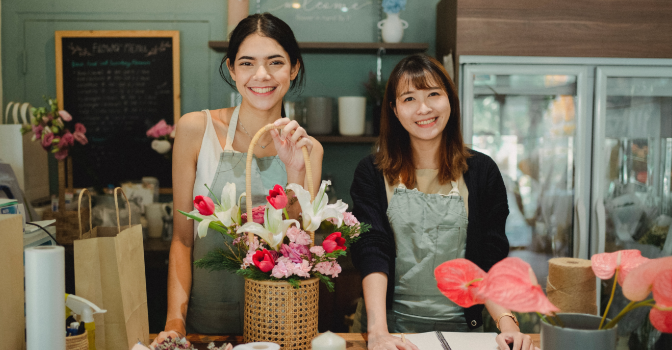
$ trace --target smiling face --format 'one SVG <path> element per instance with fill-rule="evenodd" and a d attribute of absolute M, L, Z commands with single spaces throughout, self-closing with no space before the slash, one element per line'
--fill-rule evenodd
<path fill-rule="evenodd" d="M 451 108 L 448 95 L 440 83 L 436 79 L 430 78 L 426 80 L 427 86 L 418 88 L 413 84 L 412 80 L 407 77 L 401 79 L 400 83 L 397 90 L 397 97 L 393 109 L 402 126 L 407 130 L 412 141 L 425 141 L 440 140 L 444 129 L 450 117 L 451 112 Z M 432 76 L 428 72 L 427 75 Z"/>
<path fill-rule="evenodd" d="M 242 96 L 244 102 L 259 110 L 269 110 L 282 103 L 282 99 L 289 89 L 291 82 L 298 74 L 299 62 L 292 68 L 289 55 L 278 42 L 273 39 L 256 34 L 251 34 L 244 40 L 240 46 L 233 64 L 227 59 L 227 65 L 231 76 L 235 82 L 238 90 Z"/>

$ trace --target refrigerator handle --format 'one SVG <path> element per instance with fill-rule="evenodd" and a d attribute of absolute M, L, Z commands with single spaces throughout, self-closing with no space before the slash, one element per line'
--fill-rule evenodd
<path fill-rule="evenodd" d="M 605 252 L 606 236 L 606 216 L 603 198 L 601 196 L 597 198 L 596 206 L 597 226 L 597 231 L 598 235 L 597 240 L 597 253 L 601 253 Z"/>
<path fill-rule="evenodd" d="M 586 227 L 587 223 L 585 219 L 586 215 L 586 210 L 585 206 L 579 198 L 575 206 L 577 220 L 578 230 L 578 244 L 576 250 L 575 257 L 578 258 L 584 259 L 588 258 L 588 251 L 587 253 L 588 243 L 587 245 L 588 240 Z"/>

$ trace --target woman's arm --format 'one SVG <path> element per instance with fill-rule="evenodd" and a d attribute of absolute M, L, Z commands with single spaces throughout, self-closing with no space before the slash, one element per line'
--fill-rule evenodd
<path fill-rule="evenodd" d="M 169 336 L 173 337 L 186 335 L 185 323 L 192 282 L 192 257 L 194 237 L 193 221 L 189 220 L 184 215 L 178 214 L 173 216 L 174 224 L 174 231 L 170 249 L 168 273 L 168 302 L 167 319 L 164 332 L 160 333 L 153 344 L 159 343 Z M 196 166 L 205 127 L 205 121 L 201 112 L 195 112 L 184 115 L 176 125 L 176 136 L 173 149 L 173 191 L 174 213 L 178 210 L 189 212 L 193 209 L 193 186 L 196 175 Z"/>
<path fill-rule="evenodd" d="M 513 350 L 534 350 L 535 348 L 530 336 L 521 333 L 519 328 L 511 317 L 502 315 L 507 313 L 511 313 L 511 311 L 491 301 L 486 301 L 485 305 L 488 311 L 495 322 L 499 322 L 500 334 L 495 338 L 501 350 L 508 350 L 509 346 L 506 344 L 513 343 Z"/>

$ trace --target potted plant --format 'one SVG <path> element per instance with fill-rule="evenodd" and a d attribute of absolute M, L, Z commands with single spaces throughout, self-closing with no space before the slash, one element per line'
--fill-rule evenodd
<path fill-rule="evenodd" d="M 622 286 L 624 294 L 631 302 L 612 320 L 605 319 L 609 306 L 605 310 L 604 317 L 584 314 L 556 314 L 560 310 L 547 299 L 530 266 L 519 258 L 507 258 L 494 265 L 487 274 L 472 262 L 465 259 L 458 259 L 446 262 L 436 268 L 435 273 L 439 288 L 444 295 L 461 307 L 469 307 L 490 300 L 513 311 L 520 312 L 538 312 L 541 317 L 541 345 L 544 350 L 584 348 L 589 349 L 616 349 L 617 335 L 616 325 L 625 314 L 632 310 L 642 307 L 651 307 L 650 318 L 652 325 L 661 332 L 672 333 L 672 257 L 649 260 L 641 256 L 638 250 L 627 250 L 611 253 L 595 254 L 591 260 L 593 270 L 596 276 L 602 279 L 608 279 L 615 275 L 616 282 Z M 653 290 L 653 298 L 647 298 Z M 612 289 L 610 305 L 614 294 Z"/>

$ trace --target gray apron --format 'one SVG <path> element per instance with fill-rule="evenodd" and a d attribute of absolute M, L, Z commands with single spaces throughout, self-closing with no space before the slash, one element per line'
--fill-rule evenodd
<path fill-rule="evenodd" d="M 452 181 L 453 188 L 448 195 L 438 194 L 426 194 L 416 190 L 408 190 L 402 183 L 396 188 L 388 207 L 387 216 L 394 234 L 397 253 L 395 264 L 393 308 L 386 313 L 389 333 L 415 333 L 435 331 L 469 332 L 469 328 L 464 317 L 463 309 L 444 296 L 438 289 L 434 274 L 435 268 L 442 263 L 453 259 L 465 257 L 467 225 L 468 221 L 464 202 L 459 193 L 457 182 Z M 366 332 L 366 311 L 363 299 L 358 306 L 355 318 L 355 331 Z"/>
<path fill-rule="evenodd" d="M 211 271 L 192 267 L 192 288 L 187 312 L 186 327 L 187 333 L 217 334 L 243 334 L 244 300 L 244 279 L 240 276 L 228 271 Z M 220 195 L 226 182 L 235 183 L 236 187 L 236 198 L 245 191 L 245 170 L 247 154 L 234 151 L 228 145 L 232 145 L 236 128 L 229 127 L 227 138 L 227 146 L 221 154 L 216 174 L 210 187 L 213 193 Z M 260 158 L 253 157 L 252 170 L 252 197 L 254 205 L 260 205 L 265 203 L 268 192 L 276 184 L 285 185 L 287 181 L 286 168 L 278 156 Z M 194 260 L 201 259 L 210 251 L 216 248 L 224 248 L 225 238 L 217 231 L 209 228 L 207 236 L 203 238 L 197 237 L 194 242 L 193 255 Z M 238 125 L 239 105 L 234 111 L 229 125 Z M 244 200 L 241 204 L 243 214 L 246 210 Z M 227 236 L 226 241 L 231 243 L 232 239 Z"/>

